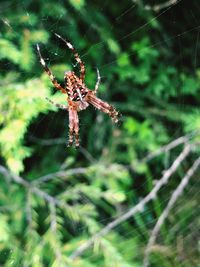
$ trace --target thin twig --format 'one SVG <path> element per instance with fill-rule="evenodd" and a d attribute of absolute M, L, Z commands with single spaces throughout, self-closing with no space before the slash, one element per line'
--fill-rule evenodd
<path fill-rule="evenodd" d="M 169 179 L 176 170 L 177 170 L 181 163 L 188 155 L 191 152 L 192 146 L 188 144 L 186 144 L 183 150 L 179 155 L 174 161 L 169 169 L 165 171 L 162 177 L 157 183 L 149 194 L 136 205 L 129 210 L 125 213 L 113 221 L 111 222 L 100 231 L 93 235 L 88 241 L 84 243 L 79 247 L 71 254 L 70 259 L 72 260 L 80 256 L 84 253 L 84 251 L 91 247 L 95 241 L 109 233 L 111 230 L 134 215 L 138 212 L 142 212 L 144 208 L 145 205 L 153 199 L 155 199 L 156 196 L 161 187 L 168 182 Z"/>
<path fill-rule="evenodd" d="M 5 177 L 9 177 L 15 182 L 18 184 L 22 185 L 25 188 L 36 194 L 38 196 L 39 196 L 49 203 L 55 204 L 63 208 L 66 208 L 67 206 L 67 204 L 63 201 L 57 199 L 57 198 L 50 195 L 44 191 L 36 187 L 36 186 L 22 178 L 22 177 L 12 173 L 6 168 L 4 166 L 0 165 L 0 174 L 1 172 L 4 176 Z"/>
<path fill-rule="evenodd" d="M 56 208 L 55 203 L 51 203 L 49 204 L 50 214 L 50 224 L 51 230 L 55 235 L 56 229 L 57 231 L 57 227 L 56 212 Z"/>
<path fill-rule="evenodd" d="M 153 152 L 149 154 L 140 161 L 142 163 L 143 163 L 147 162 L 160 155 L 167 152 L 180 145 L 187 142 L 188 141 L 188 137 L 187 136 L 183 136 L 179 138 L 175 140 L 174 140 L 168 144 L 163 146 L 154 152 Z"/>
<path fill-rule="evenodd" d="M 179 2 L 183 0 L 170 0 L 166 1 L 166 2 L 151 6 L 149 5 L 144 5 L 143 1 L 139 0 L 132 0 L 132 2 L 145 9 L 146 10 L 152 10 L 156 12 L 158 12 L 163 9 L 165 8 L 169 8 L 174 5 L 175 5 Z"/>
<path fill-rule="evenodd" d="M 32 228 L 32 214 L 31 199 L 31 190 L 29 190 L 27 191 L 26 200 L 26 216 L 29 227 Z"/>
<path fill-rule="evenodd" d="M 166 8 L 171 7 L 169 6 L 175 5 L 182 0 L 177 1 L 179 0 L 170 0 L 168 1 L 167 1 L 163 3 L 152 6 L 148 5 L 146 5 L 143 7 L 147 10 L 152 10 L 156 12 L 158 12 L 163 9 Z"/>
<path fill-rule="evenodd" d="M 96 159 L 88 152 L 89 151 L 84 148 L 85 147 L 80 146 L 79 149 L 80 152 L 84 155 L 86 159 L 92 163 L 95 163 L 96 161 Z"/>
<path fill-rule="evenodd" d="M 29 187 L 29 182 L 28 182 L 21 177 L 12 173 L 7 169 L 1 165 L 0 166 L 0 173 L 2 173 L 5 179 L 6 177 L 7 179 L 10 178 L 15 182 L 24 186 L 25 187 Z"/>
<path fill-rule="evenodd" d="M 168 144 L 161 147 L 157 150 L 153 152 L 149 153 L 149 154 L 139 161 L 139 163 L 144 163 L 149 161 L 156 157 L 173 149 L 182 144 L 186 143 L 191 139 L 193 138 L 200 133 L 200 131 L 199 130 L 195 130 L 184 136 L 178 138 L 169 143 Z"/>
<path fill-rule="evenodd" d="M 32 137 L 31 135 L 30 140 L 35 142 L 36 143 L 41 144 L 39 145 L 49 146 L 53 145 L 66 144 L 66 139 L 62 138 L 57 138 L 47 139 L 37 138 L 33 136 Z"/>
<path fill-rule="evenodd" d="M 56 211 L 56 207 L 55 203 L 49 203 L 50 213 L 50 228 L 52 232 L 53 236 L 55 236 L 54 244 L 53 246 L 55 253 L 56 261 L 58 265 L 61 263 L 62 258 L 62 254 L 60 248 L 60 244 L 59 246 L 57 235 L 58 237 L 57 230 L 57 222 Z"/>
<path fill-rule="evenodd" d="M 32 136 L 31 135 L 30 140 L 35 142 L 39 144 L 44 146 L 48 146 L 57 145 L 66 144 L 66 139 L 62 138 L 45 139 L 37 138 Z M 83 155 L 84 155 L 86 159 L 91 162 L 95 162 L 96 161 L 94 157 L 84 148 L 81 146 L 80 145 L 79 150 Z"/>
<path fill-rule="evenodd" d="M 182 194 L 190 179 L 193 175 L 199 166 L 200 164 L 200 157 L 199 157 L 188 171 L 178 186 L 173 193 L 166 207 L 160 216 L 153 230 L 149 239 L 145 253 L 145 255 L 143 265 L 144 267 L 148 267 L 149 265 L 149 257 L 151 249 L 155 242 L 158 234 L 166 218 L 167 218 L 170 211 L 174 205 L 177 200 Z"/>
<path fill-rule="evenodd" d="M 88 169 L 86 168 L 72 168 L 74 169 L 70 169 L 65 171 L 60 171 L 53 173 L 48 174 L 40 177 L 36 179 L 31 183 L 35 186 L 36 186 L 40 184 L 51 180 L 57 178 L 65 178 L 72 175 L 84 174 L 86 173 Z"/>

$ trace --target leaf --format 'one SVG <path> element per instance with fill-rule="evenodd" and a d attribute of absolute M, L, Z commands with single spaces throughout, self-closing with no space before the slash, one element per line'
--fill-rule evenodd
<path fill-rule="evenodd" d="M 10 234 L 9 227 L 8 225 L 6 216 L 2 215 L 0 215 L 0 243 L 3 242 L 7 242 L 9 239 Z"/>

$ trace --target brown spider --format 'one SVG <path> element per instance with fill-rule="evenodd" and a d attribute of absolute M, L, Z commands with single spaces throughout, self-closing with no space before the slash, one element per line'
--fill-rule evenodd
<path fill-rule="evenodd" d="M 66 71 L 64 74 L 65 86 L 63 87 L 58 83 L 55 77 L 51 71 L 46 64 L 41 54 L 39 45 L 37 43 L 37 50 L 40 58 L 40 62 L 51 80 L 56 89 L 60 90 L 62 93 L 67 94 L 67 98 L 68 106 L 64 105 L 58 104 L 47 98 L 46 99 L 52 104 L 61 109 L 68 110 L 69 114 L 69 142 L 68 146 L 71 146 L 73 143 L 73 137 L 75 133 L 75 143 L 76 147 L 79 147 L 79 125 L 78 112 L 87 108 L 91 104 L 96 108 L 109 115 L 116 124 L 118 121 L 118 113 L 115 108 L 107 103 L 96 97 L 96 95 L 100 82 L 100 74 L 97 68 L 97 80 L 94 91 L 88 89 L 84 83 L 85 75 L 85 66 L 78 54 L 75 48 L 68 42 L 59 35 L 55 34 L 58 38 L 62 40 L 73 53 L 76 61 L 80 66 L 80 76 L 75 75 L 74 71 Z"/>

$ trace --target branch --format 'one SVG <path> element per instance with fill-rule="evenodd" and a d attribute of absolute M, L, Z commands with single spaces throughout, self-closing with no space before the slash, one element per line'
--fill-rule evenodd
<path fill-rule="evenodd" d="M 59 242 L 58 241 L 57 224 L 56 209 L 56 205 L 54 203 L 50 203 L 49 205 L 50 211 L 50 228 L 52 233 L 55 238 L 53 242 L 54 251 L 55 253 L 56 261 L 58 265 L 61 265 L 62 257 L 62 255 Z"/>
<path fill-rule="evenodd" d="M 66 178 L 67 176 L 80 174 L 84 174 L 86 173 L 88 169 L 86 168 L 73 168 L 75 169 L 70 169 L 66 171 L 60 171 L 53 173 L 48 174 L 40 177 L 36 179 L 31 183 L 35 186 L 40 184 L 51 180 L 55 178 L 55 177 L 58 178 Z"/>
<path fill-rule="evenodd" d="M 166 207 L 160 216 L 151 234 L 145 253 L 144 261 L 143 265 L 144 267 L 148 267 L 149 265 L 149 257 L 151 248 L 154 244 L 161 227 L 162 226 L 170 211 L 174 205 L 177 200 L 182 194 L 190 179 L 193 175 L 199 166 L 200 164 L 200 157 L 199 157 L 188 171 L 178 186 L 173 193 Z"/>
<path fill-rule="evenodd" d="M 46 146 L 57 145 L 66 144 L 66 139 L 62 138 L 43 139 L 34 137 L 32 137 L 34 136 L 30 137 L 30 140 L 41 145 Z M 79 150 L 79 151 L 84 155 L 86 159 L 91 162 L 95 162 L 96 161 L 93 157 L 86 149 L 81 146 L 80 145 Z"/>
<path fill-rule="evenodd" d="M 0 173 L 1 173 L 5 176 L 3 177 L 7 177 L 11 178 L 15 183 L 22 185 L 25 188 L 39 196 L 45 200 L 50 204 L 54 204 L 59 206 L 61 207 L 65 207 L 68 205 L 63 201 L 61 201 L 57 199 L 57 198 L 50 195 L 44 191 L 36 187 L 36 186 L 22 178 L 22 177 L 12 173 L 6 168 L 1 165 L 0 166 Z"/>
<path fill-rule="evenodd" d="M 16 183 L 22 185 L 27 191 L 27 192 L 26 214 L 29 227 L 32 227 L 32 216 L 31 211 L 30 194 L 33 193 L 42 198 L 47 202 L 50 208 L 50 228 L 56 239 L 57 237 L 57 231 L 56 210 L 56 206 L 58 206 L 62 208 L 67 208 L 67 204 L 63 201 L 58 199 L 57 198 L 50 195 L 37 187 L 20 176 L 17 175 L 12 173 L 6 168 L 0 165 L 0 173 L 3 174 L 5 179 L 11 178 L 9 179 L 13 180 Z M 57 264 L 60 266 L 60 265 L 65 266 L 61 264 L 62 260 L 62 256 L 61 251 L 59 245 L 55 239 L 54 242 L 55 240 L 53 247 L 55 251 L 55 255 Z"/>
<path fill-rule="evenodd" d="M 50 226 L 53 233 L 55 233 L 57 229 L 57 225 L 56 212 L 56 208 L 55 203 L 50 203 L 49 207 L 50 211 Z"/>
<path fill-rule="evenodd" d="M 168 0 L 170 1 L 165 1 L 167 2 L 163 3 L 156 5 L 153 6 L 147 5 L 146 4 L 144 8 L 147 10 L 154 10 L 152 11 L 158 12 L 163 9 L 166 8 L 171 7 L 169 6 L 175 5 L 182 0 Z"/>
<path fill-rule="evenodd" d="M 152 10 L 156 12 L 160 12 L 159 11 L 165 8 L 172 8 L 170 7 L 177 4 L 181 1 L 183 0 L 170 0 L 166 1 L 166 2 L 151 6 L 149 5 L 144 5 L 143 1 L 141 0 L 132 0 L 133 3 L 138 5 L 140 7 L 144 8 L 146 10 Z"/>
<path fill-rule="evenodd" d="M 180 165 L 181 163 L 188 155 L 191 152 L 192 146 L 188 144 L 186 144 L 183 150 L 175 160 L 169 169 L 165 171 L 162 177 L 157 183 L 149 194 L 136 205 L 129 210 L 125 213 L 113 221 L 111 222 L 100 231 L 91 237 L 88 241 L 83 244 L 71 254 L 70 259 L 72 260 L 78 257 L 84 253 L 84 251 L 91 247 L 95 241 L 101 237 L 105 236 L 107 234 L 114 228 L 134 215 L 139 212 L 142 212 L 146 204 L 156 197 L 157 194 L 161 187 L 166 184 L 171 176 L 177 169 Z"/>
<path fill-rule="evenodd" d="M 31 192 L 32 191 L 28 190 L 26 198 L 26 214 L 27 222 L 30 228 L 32 228 L 32 222 L 33 222 L 32 218 L 32 214 L 31 199 Z"/>
<path fill-rule="evenodd" d="M 0 173 L 2 173 L 4 175 L 5 179 L 10 179 L 10 178 L 15 182 L 24 186 L 25 187 L 29 187 L 29 182 L 28 182 L 21 177 L 17 175 L 13 174 L 7 169 L 1 165 L 0 166 Z"/>
<path fill-rule="evenodd" d="M 185 144 L 191 139 L 200 133 L 200 131 L 199 130 L 195 130 L 184 136 L 178 138 L 174 140 L 168 144 L 161 147 L 157 150 L 151 153 L 150 153 L 142 159 L 138 161 L 140 162 L 138 163 L 145 163 L 160 155 L 169 151 L 180 145 L 185 143 Z"/>
<path fill-rule="evenodd" d="M 32 136 L 29 139 L 29 140 L 41 145 L 45 146 L 58 145 L 62 144 L 66 144 L 66 139 L 62 138 L 58 138 L 46 139 L 39 138 Z"/>
<path fill-rule="evenodd" d="M 165 153 L 182 144 L 187 142 L 189 138 L 187 136 L 183 136 L 179 138 L 175 140 L 174 140 L 168 144 L 149 154 L 140 161 L 142 163 L 143 163 L 147 162 L 163 153 Z"/>

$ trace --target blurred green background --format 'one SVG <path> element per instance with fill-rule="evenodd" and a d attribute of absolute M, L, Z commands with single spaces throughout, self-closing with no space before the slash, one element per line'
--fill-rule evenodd
<path fill-rule="evenodd" d="M 142 261 L 151 230 L 168 202 L 172 191 L 177 187 L 185 173 L 199 153 L 198 148 L 186 159 L 157 197 L 141 212 L 115 228 L 74 261 L 69 261 L 69 256 L 92 235 L 133 206 L 149 193 L 165 169 L 169 168 L 181 150 L 181 146 L 160 155 L 150 161 L 142 161 L 147 155 L 174 140 L 197 130 L 200 126 L 200 44 L 199 40 L 200 20 L 200 2 L 182 0 L 163 9 L 162 4 L 169 1 L 108 1 L 92 0 L 45 1 L 41 0 L 7 1 L 0 0 L 0 7 L 0 162 L 0 241 L 0 266 L 31 266 L 35 267 L 46 266 L 76 266 L 137 267 L 142 266 Z M 70 51 L 55 37 L 54 32 L 67 39 L 75 46 L 86 66 L 86 85 L 93 90 L 96 80 L 96 70 L 98 66 L 102 79 L 98 96 L 116 107 L 122 115 L 119 125 L 113 125 L 109 117 L 91 107 L 79 113 L 80 125 L 80 149 L 66 147 L 68 135 L 68 114 L 53 107 L 44 99 L 48 97 L 57 102 L 65 103 L 65 96 L 56 91 L 41 67 L 35 46 L 39 42 L 44 58 L 60 82 L 63 82 L 64 71 L 74 69 L 78 74 L 78 69 Z M 199 257 L 198 230 L 200 226 L 199 215 L 199 173 L 197 171 L 161 229 L 158 239 L 150 258 L 151 266 L 178 267 L 199 266 Z M 11 180 L 6 170 L 19 176 L 64 205 L 58 205 L 19 181 L 16 175 Z"/>

